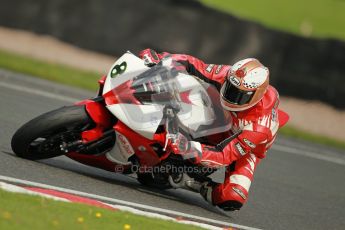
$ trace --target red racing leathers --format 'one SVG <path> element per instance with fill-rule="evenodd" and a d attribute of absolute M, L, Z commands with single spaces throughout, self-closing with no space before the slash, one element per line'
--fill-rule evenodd
<path fill-rule="evenodd" d="M 235 210 L 240 208 L 247 199 L 249 190 L 255 169 L 260 160 L 265 157 L 266 152 L 272 145 L 279 127 L 278 112 L 279 97 L 277 91 L 270 85 L 262 100 L 254 106 L 247 110 L 239 112 L 230 112 L 233 122 L 233 126 L 230 132 L 221 133 L 207 137 L 207 141 L 202 143 L 193 142 L 201 151 L 200 157 L 196 159 L 196 163 L 209 167 L 215 167 L 228 166 L 224 183 L 207 187 L 203 195 L 209 202 L 226 210 Z M 166 53 L 158 54 L 149 48 L 140 52 L 140 57 L 144 59 L 147 63 L 158 63 L 161 58 L 167 55 L 172 55 L 172 58 L 186 67 L 187 72 L 208 83 L 212 84 L 219 90 L 227 75 L 232 66 L 226 65 L 222 65 L 206 64 L 202 61 L 192 56 L 181 54 L 170 54 Z M 235 133 L 241 133 L 234 139 L 229 141 L 226 139 Z"/>

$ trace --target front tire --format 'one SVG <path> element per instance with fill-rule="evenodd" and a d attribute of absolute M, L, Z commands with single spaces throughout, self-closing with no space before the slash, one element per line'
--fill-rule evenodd
<path fill-rule="evenodd" d="M 28 122 L 16 131 L 12 138 L 11 145 L 13 152 L 18 156 L 22 158 L 33 160 L 45 159 L 54 157 L 65 154 L 61 149 L 60 146 L 63 142 L 69 142 L 79 140 L 81 131 L 93 124 L 86 111 L 84 106 L 66 106 L 41 115 Z"/>

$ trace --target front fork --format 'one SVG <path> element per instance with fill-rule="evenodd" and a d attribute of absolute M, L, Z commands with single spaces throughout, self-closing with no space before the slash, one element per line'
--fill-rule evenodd
<path fill-rule="evenodd" d="M 81 132 L 81 137 L 80 139 L 70 143 L 64 143 L 60 145 L 61 150 L 66 153 L 73 152 L 81 152 L 86 153 L 113 140 L 114 135 L 114 131 L 112 128 L 114 122 L 114 118 L 111 115 L 106 109 L 102 103 L 102 98 L 97 97 L 97 98 L 82 101 L 75 104 L 77 106 L 82 106 L 85 108 L 86 112 L 92 121 L 93 122 L 88 125 L 88 129 L 91 125 L 91 129 L 86 130 Z"/>
<path fill-rule="evenodd" d="M 106 108 L 105 106 L 103 97 L 97 97 L 97 98 L 85 100 L 77 103 L 76 105 L 84 105 L 87 113 L 93 121 L 95 125 L 95 127 L 89 130 L 82 132 L 82 139 L 84 143 L 98 139 L 103 135 L 104 130 L 111 128 L 113 124 L 114 118 Z"/>
<path fill-rule="evenodd" d="M 115 119 L 111 113 L 106 109 L 106 105 L 103 98 L 102 93 L 106 77 L 107 76 L 103 76 L 98 82 L 99 84 L 98 96 L 92 99 L 83 100 L 75 104 L 78 105 L 84 105 L 87 113 L 93 121 L 95 123 L 95 127 L 89 130 L 82 132 L 82 139 L 83 143 L 86 143 L 94 141 L 100 138 L 104 135 L 104 131 L 112 128 Z"/>

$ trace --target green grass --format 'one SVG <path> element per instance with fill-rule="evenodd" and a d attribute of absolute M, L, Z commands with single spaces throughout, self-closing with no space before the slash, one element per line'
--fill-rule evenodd
<path fill-rule="evenodd" d="M 99 88 L 97 82 L 101 75 L 96 73 L 85 71 L 80 70 L 62 65 L 37 60 L 19 55 L 14 54 L 0 50 L 0 68 L 2 68 L 10 70 L 35 76 L 41 78 L 64 84 L 95 91 Z"/>
<path fill-rule="evenodd" d="M 279 130 L 279 134 L 286 136 L 291 137 L 298 139 L 309 141 L 311 142 L 329 146 L 345 150 L 345 142 L 338 140 L 333 139 L 326 136 L 319 135 L 313 134 L 303 131 L 300 130 L 294 127 L 287 125 Z"/>
<path fill-rule="evenodd" d="M 301 27 L 305 27 L 305 33 L 309 34 L 308 29 L 310 32 L 310 36 L 326 38 L 335 38 L 345 40 L 345 31 L 344 27 L 345 23 L 345 0 L 279 0 L 281 1 L 273 0 L 246 0 L 242 1 L 234 0 L 199 0 L 204 4 L 224 12 L 232 14 L 238 17 L 258 22 L 268 27 L 289 32 L 296 34 L 302 35 Z"/>
<path fill-rule="evenodd" d="M 37 196 L 26 195 L 7 192 L 0 189 L 0 229 L 12 230 L 21 229 L 33 229 L 37 230 L 56 229 L 81 229 L 85 230 L 102 229 L 130 229 L 124 225 L 129 225 L 131 230 L 140 229 L 201 229 L 193 226 L 182 224 L 136 215 L 126 212 L 109 210 L 81 204 L 77 204 L 51 200 Z"/>
<path fill-rule="evenodd" d="M 26 57 L 19 55 L 12 54 L 0 50 L 0 68 L 8 69 L 19 72 L 65 84 L 91 90 L 96 90 L 98 87 L 97 81 L 99 77 L 99 75 L 95 73 L 91 73 L 68 67 L 62 65 L 58 65 L 41 61 L 36 60 Z M 280 130 L 280 134 L 287 136 L 327 145 L 343 149 L 345 149 L 345 143 L 334 139 L 323 136 L 311 134 L 299 130 L 289 126 L 287 126 Z"/>

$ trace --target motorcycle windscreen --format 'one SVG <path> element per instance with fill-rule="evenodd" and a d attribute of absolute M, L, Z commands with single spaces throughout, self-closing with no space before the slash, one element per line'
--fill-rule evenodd
<path fill-rule="evenodd" d="M 220 103 L 220 97 L 219 93 L 215 87 L 211 85 L 198 80 L 187 73 L 182 65 L 167 57 L 155 66 L 113 88 L 113 92 L 117 100 L 116 105 L 122 114 L 121 119 L 125 124 L 141 134 L 145 133 L 148 138 L 153 136 L 159 125 L 164 125 L 166 116 L 165 112 L 167 108 L 171 108 L 176 111 L 179 127 L 189 134 L 194 138 L 197 138 L 227 131 L 231 128 L 231 119 L 228 113 L 223 110 Z"/>

